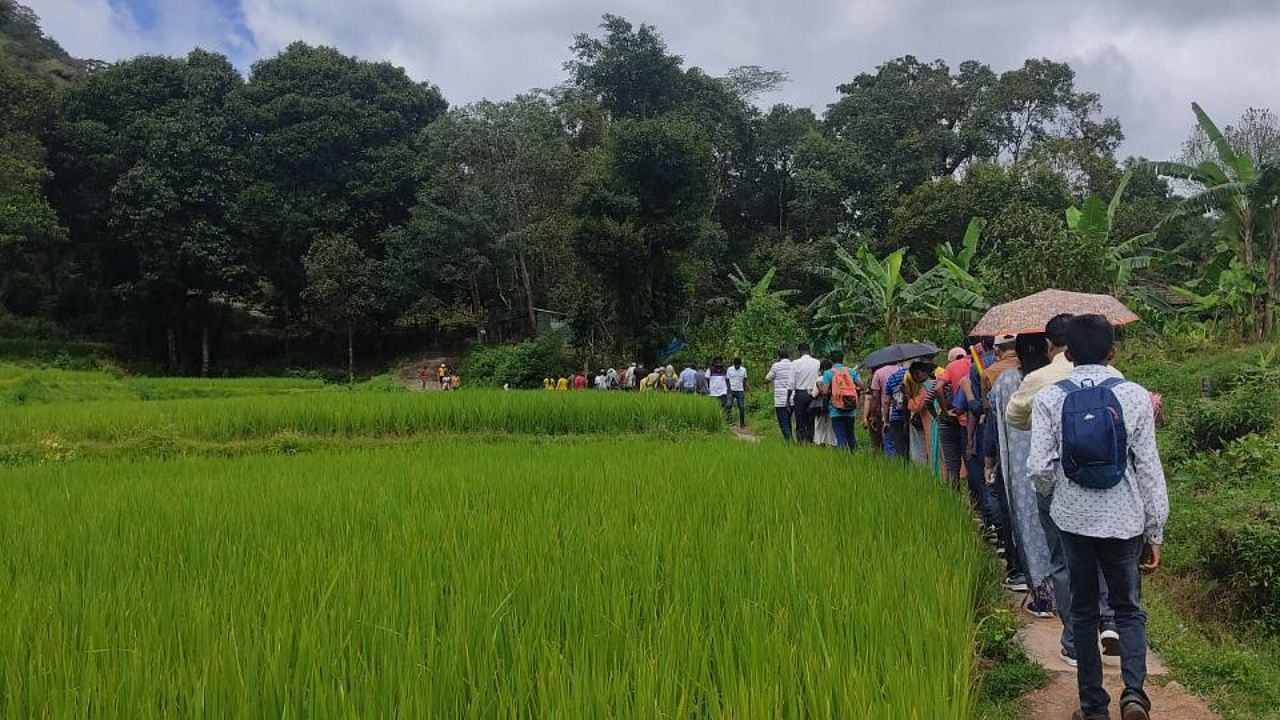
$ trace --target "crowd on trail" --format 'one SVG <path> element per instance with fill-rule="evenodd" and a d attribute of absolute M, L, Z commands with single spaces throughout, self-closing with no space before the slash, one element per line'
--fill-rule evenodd
<path fill-rule="evenodd" d="M 590 379 L 585 372 L 544 378 L 542 387 L 547 390 L 616 390 L 646 392 L 674 392 L 706 396 L 715 400 L 722 408 L 727 421 L 731 421 L 734 408 L 736 408 L 739 428 L 746 428 L 747 369 L 740 358 L 735 358 L 728 366 L 718 358 L 708 366 L 696 367 L 692 364 L 684 364 L 679 371 L 674 365 L 658 366 L 647 370 L 631 362 L 620 370 L 613 368 L 601 369 Z"/>
<path fill-rule="evenodd" d="M 1034 331 L 971 338 L 970 348 L 951 348 L 945 364 L 935 364 L 927 348 L 921 355 L 861 368 L 846 366 L 840 352 L 820 361 L 802 344 L 795 359 L 783 348 L 768 373 L 779 430 L 784 440 L 856 449 L 855 421 L 865 429 L 876 452 L 920 466 L 969 497 L 976 520 L 1007 566 L 1006 589 L 1024 594 L 1023 608 L 1039 618 L 1061 617 L 1061 659 L 1077 670 L 1081 720 L 1108 718 L 1110 698 L 1103 688 L 1102 655 L 1120 656 L 1125 689 L 1120 701 L 1123 720 L 1148 719 L 1151 703 L 1144 689 L 1146 670 L 1146 616 L 1140 604 L 1140 574 L 1158 568 L 1168 505 L 1166 485 L 1154 433 L 1162 411 L 1160 397 L 1127 380 L 1112 364 L 1116 335 L 1110 320 L 1097 314 L 1059 314 Z"/>
<path fill-rule="evenodd" d="M 458 373 L 446 363 L 441 363 L 433 370 L 438 389 L 446 391 L 451 390 L 458 390 L 461 386 L 461 379 Z M 433 372 L 426 363 L 418 368 L 418 377 L 421 390 L 427 390 L 429 382 Z"/>

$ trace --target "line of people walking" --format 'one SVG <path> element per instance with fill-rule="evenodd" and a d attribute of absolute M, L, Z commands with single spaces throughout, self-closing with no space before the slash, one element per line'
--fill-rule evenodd
<path fill-rule="evenodd" d="M 1123 720 L 1147 720 L 1151 701 L 1146 691 L 1146 616 L 1140 604 L 1141 575 L 1158 569 L 1168 508 L 1167 489 L 1154 434 L 1162 400 L 1114 369 L 1115 331 L 1105 316 L 1060 314 L 1036 331 L 973 339 L 970 349 L 952 348 L 943 366 L 924 356 L 870 368 L 865 385 L 839 352 L 820 362 L 802 345 L 795 359 L 783 348 L 768 373 L 780 432 L 786 441 L 823 443 L 824 422 L 829 424 L 835 446 L 856 449 L 853 421 L 857 415 L 877 451 L 922 466 L 968 498 L 978 521 L 1007 564 L 1006 589 L 1027 594 L 1023 607 L 1039 618 L 1058 616 L 1062 621 L 1060 657 L 1077 672 L 1081 720 L 1108 718 L 1110 699 L 1102 684 L 1102 654 L 1120 656 L 1125 689 L 1119 701 Z"/>

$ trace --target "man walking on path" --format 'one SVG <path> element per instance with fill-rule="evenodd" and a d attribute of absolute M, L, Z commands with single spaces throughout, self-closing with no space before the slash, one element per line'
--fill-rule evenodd
<path fill-rule="evenodd" d="M 1009 400 L 1006 411 L 1006 421 L 1016 430 L 1032 431 L 1032 403 L 1039 391 L 1069 377 L 1075 366 L 1066 356 L 1069 332 L 1073 314 L 1059 314 L 1046 323 L 1046 333 L 1049 344 L 1050 364 L 1026 375 L 1022 383 Z M 1054 591 L 1056 609 L 1063 626 L 1061 637 L 1061 657 L 1068 665 L 1077 666 L 1076 638 L 1071 617 L 1072 595 L 1068 566 L 1059 530 L 1051 515 L 1053 495 L 1051 491 L 1037 493 L 1037 501 L 1040 518 L 1050 553 L 1050 568 Z M 1098 604 L 1101 617 L 1101 640 L 1105 654 L 1115 656 L 1120 654 L 1119 635 L 1115 626 L 1114 614 L 1109 604 L 1107 582 L 1100 572 L 1098 576 Z"/>
<path fill-rule="evenodd" d="M 726 372 L 729 388 L 729 405 L 737 404 L 739 419 L 739 427 L 745 429 L 745 399 L 747 370 L 742 364 L 741 358 L 735 358 L 732 366 L 728 368 Z"/>
<path fill-rule="evenodd" d="M 772 385 L 775 412 L 780 430 L 784 440 L 789 443 L 792 439 L 792 409 L 791 405 L 792 387 L 792 370 L 789 350 L 782 348 L 778 352 L 778 359 L 771 367 L 764 379 Z"/>
<path fill-rule="evenodd" d="M 696 386 L 696 372 L 690 364 L 686 364 L 679 374 L 679 388 L 681 392 L 687 393 L 691 394 L 695 392 Z"/>
<path fill-rule="evenodd" d="M 1067 332 L 1067 359 L 1075 364 L 1067 380 L 1047 387 L 1034 398 L 1029 474 L 1042 494 L 1053 494 L 1050 516 L 1059 528 L 1069 572 L 1072 595 L 1071 618 L 1076 639 L 1095 638 L 1100 624 L 1098 571 L 1105 577 L 1119 635 L 1124 690 L 1120 702 L 1122 720 L 1149 720 L 1150 701 L 1144 689 L 1147 651 L 1146 616 L 1140 604 L 1140 573 L 1158 569 L 1168 508 L 1167 488 L 1155 438 L 1155 421 L 1151 395 L 1136 383 L 1126 382 L 1109 364 L 1114 356 L 1114 329 L 1102 315 L 1083 315 L 1071 319 Z M 1080 709 L 1075 717 L 1087 720 L 1109 718 L 1110 697 L 1103 687 L 1102 659 L 1096 643 L 1077 642 Z"/>
<path fill-rule="evenodd" d="M 810 346 L 806 343 L 798 344 L 799 357 L 792 361 L 791 368 L 792 402 L 796 442 L 813 444 L 815 418 L 810 409 L 811 402 L 817 395 L 817 385 L 820 375 L 820 361 L 810 355 Z"/>

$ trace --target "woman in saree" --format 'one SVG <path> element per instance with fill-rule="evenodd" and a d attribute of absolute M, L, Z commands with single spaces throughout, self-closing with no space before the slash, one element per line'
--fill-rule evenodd
<path fill-rule="evenodd" d="M 934 373 L 937 365 L 927 360 L 917 360 L 911 364 L 904 382 L 904 392 L 907 398 L 907 407 L 910 413 L 909 430 L 910 457 L 913 462 L 933 469 L 936 474 L 940 463 L 940 454 L 937 448 L 936 420 L 933 414 L 934 400 Z"/>
<path fill-rule="evenodd" d="M 1046 537 L 1040 520 L 1035 489 L 1029 477 L 1027 467 L 1031 433 L 1014 428 L 1007 421 L 1005 413 L 1009 400 L 1021 384 L 1025 375 L 1048 364 L 1047 341 L 1043 334 L 1023 334 L 1016 337 L 1015 346 L 1020 368 L 1001 373 L 988 394 L 989 411 L 998 431 L 998 467 L 1003 479 L 1002 490 L 1011 516 L 1008 520 L 1015 549 L 1022 561 L 1032 593 L 1029 597 L 1038 610 L 1052 599 L 1050 554 Z"/>

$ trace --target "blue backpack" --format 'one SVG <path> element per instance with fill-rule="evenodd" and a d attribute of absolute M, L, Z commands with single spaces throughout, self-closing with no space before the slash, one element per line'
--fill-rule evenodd
<path fill-rule="evenodd" d="M 1065 379 L 1055 384 L 1066 393 L 1062 411 L 1062 462 L 1064 473 L 1068 479 L 1083 487 L 1102 490 L 1114 487 L 1124 478 L 1128 460 L 1127 432 L 1122 407 L 1112 388 L 1126 381 L 1119 378 L 1110 378 L 1098 384 L 1087 381 L 1082 386 Z"/>

